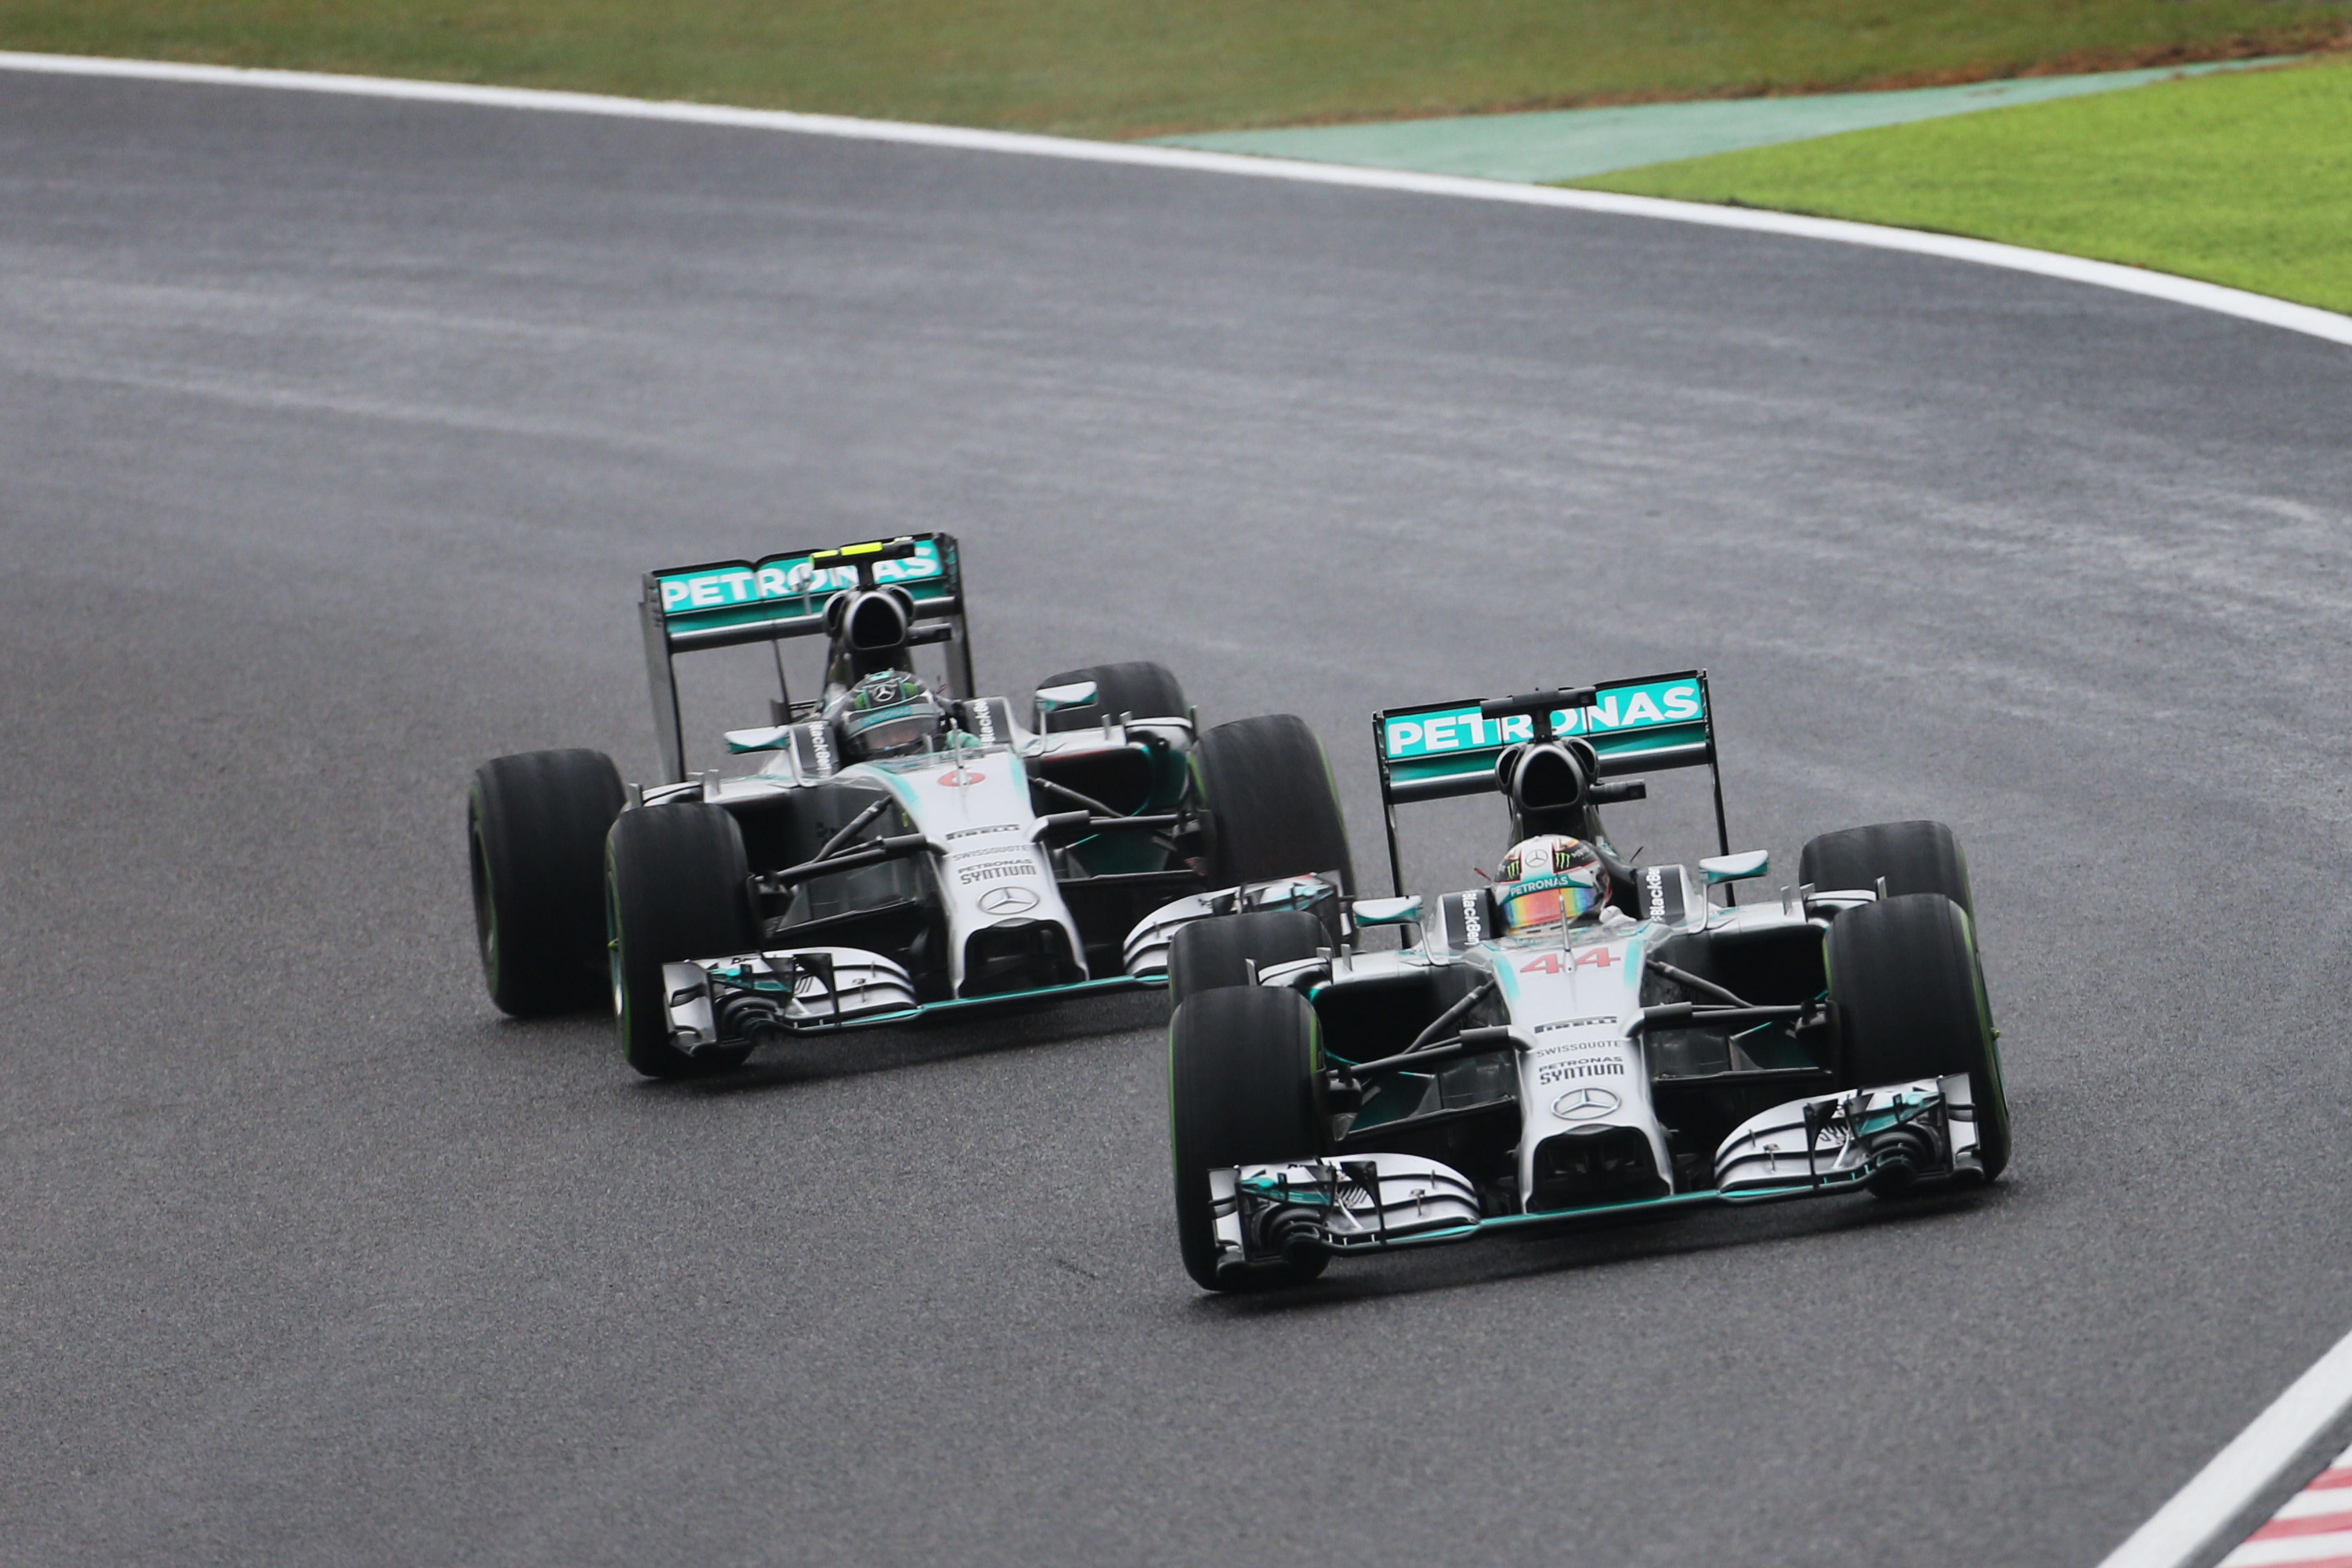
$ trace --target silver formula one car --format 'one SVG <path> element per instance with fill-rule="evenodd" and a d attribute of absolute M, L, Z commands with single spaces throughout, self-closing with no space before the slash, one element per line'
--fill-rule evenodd
<path fill-rule="evenodd" d="M 1991 1018 L 1977 954 L 1967 865 L 1950 831 L 1937 822 L 1894 823 L 1822 835 L 1804 847 L 1796 884 L 1764 901 L 1737 905 L 1736 883 L 1767 873 L 1766 854 L 1730 852 L 1706 674 L 1695 670 L 1588 689 L 1415 707 L 1374 716 L 1392 869 L 1398 804 L 1495 792 L 1504 797 L 1516 842 L 1492 886 L 1434 897 L 1352 900 L 1338 943 L 1305 911 L 1266 909 L 1181 926 L 1172 933 L 1171 1128 L 1181 1258 L 1197 1283 L 1216 1289 L 1315 1279 L 1333 1257 L 1675 1207 L 1992 1181 L 2009 1157 L 2009 1123 Z M 1629 773 L 1693 766 L 1712 771 L 1718 853 L 1691 865 L 1626 865 L 1609 840 L 1597 808 L 1647 796 Z M 1370 951 L 1371 932 L 1396 927 L 1402 946 Z"/>
<path fill-rule="evenodd" d="M 641 608 L 665 780 L 629 787 L 603 753 L 568 750 L 499 758 L 478 770 L 468 804 L 472 879 L 481 958 L 492 1001 L 510 1015 L 551 1014 L 612 998 L 627 1061 L 652 1078 L 735 1068 L 760 1044 L 959 1007 L 1164 984 L 1170 931 L 1221 910 L 1307 910 L 1336 936 L 1349 870 L 1345 830 L 1320 743 L 1297 717 L 1265 715 L 1197 732 L 1193 712 L 1172 674 L 1154 663 L 1110 664 L 1054 675 L 1022 703 L 975 695 L 959 549 L 951 536 L 928 535 L 648 573 Z M 726 734 L 731 767 L 688 772 L 675 668 L 680 653 L 758 644 L 774 647 L 777 689 L 767 724 Z M 815 698 L 795 702 L 785 680 L 784 643 L 823 637 L 826 658 Z M 945 677 L 929 685 L 917 674 L 916 649 L 942 653 Z"/>

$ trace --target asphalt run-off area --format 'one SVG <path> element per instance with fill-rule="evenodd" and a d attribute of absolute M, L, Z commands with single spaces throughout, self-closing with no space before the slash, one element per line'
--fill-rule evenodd
<path fill-rule="evenodd" d="M 1601 211 L 898 141 L 226 85 L 0 71 L 0 623 L 13 745 L 0 880 L 11 1073 L 1 1505 L 10 1558 L 29 1563 L 1503 1562 L 2098 1564 L 2169 1508 L 2184 1531 L 2118 1563 L 2281 1563 L 2348 1434 L 2327 1372 L 2351 1319 L 2335 1150 L 2346 1121 L 2352 735 L 2344 345 L 2176 302 L 1944 257 Z M 2017 1131 L 2011 1173 L 1985 1194 L 1897 1205 L 1857 1198 L 1349 1262 L 1299 1293 L 1211 1300 L 1178 1267 L 1168 1197 L 1162 1000 L 1146 995 L 824 1043 L 709 1084 L 649 1086 L 621 1065 L 606 1021 L 502 1022 L 480 992 L 461 841 L 466 778 L 499 752 L 595 745 L 640 779 L 655 766 L 632 599 L 645 569 L 925 528 L 962 539 L 983 687 L 1128 657 L 1171 664 L 1207 721 L 1296 710 L 1328 742 L 1364 868 L 1380 855 L 1366 715 L 1411 702 L 1704 666 L 1717 703 L 1733 836 L 1789 871 L 1812 832 L 1917 815 L 1950 821 L 1968 847 Z M 1410 840 L 1412 879 L 1452 889 L 1498 851 L 1492 820 L 1439 816 Z M 1662 799 L 1652 859 L 1705 852 Z"/>
<path fill-rule="evenodd" d="M 1154 139 L 1163 145 L 1503 180 L 1564 181 L 1652 163 L 2034 102 L 2106 92 L 2219 70 L 2254 68 L 2280 62 L 2267 58 L 2100 73 L 2030 77 L 1922 89 L 1700 100 L 1543 111 L 1442 117 L 1273 130 L 1194 133 Z"/>

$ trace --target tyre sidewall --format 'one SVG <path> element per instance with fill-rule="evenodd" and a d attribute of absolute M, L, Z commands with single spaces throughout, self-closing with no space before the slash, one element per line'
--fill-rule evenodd
<path fill-rule="evenodd" d="M 1320 918 L 1305 910 L 1278 910 L 1252 911 L 1195 921 L 1179 928 L 1170 945 L 1168 975 L 1171 1005 L 1181 1005 L 1188 997 L 1206 991 L 1253 984 L 1248 966 L 1254 963 L 1260 970 L 1279 963 L 1314 957 L 1332 941 Z"/>
<path fill-rule="evenodd" d="M 468 790 L 468 855 L 478 954 L 490 997 L 501 1010 L 520 1017 L 581 1010 L 596 1005 L 605 988 L 603 929 L 596 913 L 604 837 L 622 806 L 623 786 L 610 759 L 590 751 L 559 751 L 498 758 L 478 769 Z"/>
<path fill-rule="evenodd" d="M 698 1076 L 739 1066 L 746 1052 L 684 1054 L 670 1043 L 661 967 L 667 963 L 722 956 L 758 950 L 759 931 L 748 892 L 748 866 L 740 830 L 731 816 L 719 806 L 697 804 L 651 806 L 621 815 L 607 841 L 605 891 L 612 994 L 624 1054 L 633 1068 L 652 1079 Z"/>
<path fill-rule="evenodd" d="M 1832 925 L 1824 947 L 1831 994 L 1838 1017 L 1844 1089 L 1861 1089 L 1964 1072 L 1969 1077 L 1987 1178 L 1997 1176 L 2010 1155 L 2010 1129 L 2004 1086 L 1987 992 L 1967 911 L 1939 894 L 1910 894 L 1847 910 Z"/>
<path fill-rule="evenodd" d="M 1346 826 L 1328 755 L 1310 728 L 1295 715 L 1267 715 L 1221 725 L 1202 735 L 1193 753 L 1195 792 L 1211 814 L 1213 830 L 1210 873 L 1215 886 L 1234 886 L 1318 873 L 1338 872 L 1343 891 L 1352 892 L 1354 883 Z"/>
<path fill-rule="evenodd" d="M 1938 821 L 1913 820 L 1844 829 L 1817 836 L 1804 846 L 1800 858 L 1800 881 L 1822 890 L 1874 889 L 1883 878 L 1888 898 L 1924 893 L 1942 894 L 1973 918 L 1973 899 L 1966 858 L 1952 829 Z"/>
<path fill-rule="evenodd" d="M 1046 716 L 1045 730 L 1051 734 L 1093 728 L 1126 714 L 1139 721 L 1166 718 L 1189 719 L 1191 710 L 1180 682 L 1168 668 L 1152 661 L 1126 661 L 1060 672 L 1039 683 L 1039 689 L 1091 680 L 1098 689 L 1093 702 L 1059 710 Z"/>
<path fill-rule="evenodd" d="M 1245 1279 L 1219 1276 L 1209 1172 L 1242 1164 L 1307 1159 L 1328 1152 L 1328 1126 L 1316 1091 L 1320 1061 L 1319 1035 L 1312 1007 L 1297 993 L 1282 987 L 1236 987 L 1202 993 L 1187 1000 L 1171 1017 L 1170 1034 L 1170 1127 L 1179 1242 L 1186 1270 L 1203 1289 L 1224 1289 L 1239 1284 L 1295 1282 L 1302 1276 L 1282 1265 L 1265 1266 Z"/>

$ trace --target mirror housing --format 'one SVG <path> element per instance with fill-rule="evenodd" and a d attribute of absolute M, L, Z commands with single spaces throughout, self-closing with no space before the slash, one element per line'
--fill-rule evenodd
<path fill-rule="evenodd" d="M 771 727 L 724 731 L 724 739 L 730 753 L 741 753 L 778 749 L 787 743 L 791 730 L 789 724 Z"/>
<path fill-rule="evenodd" d="M 1351 907 L 1352 918 L 1357 925 L 1365 926 L 1395 924 L 1417 921 L 1423 907 L 1421 895 L 1404 897 L 1355 900 Z"/>
<path fill-rule="evenodd" d="M 1754 850 L 1701 859 L 1698 864 L 1708 886 L 1713 886 L 1763 876 L 1769 866 L 1769 851 Z"/>
<path fill-rule="evenodd" d="M 1034 693 L 1036 705 L 1040 713 L 1050 713 L 1063 709 L 1088 705 L 1097 700 L 1098 689 L 1097 682 L 1088 680 L 1037 689 Z"/>

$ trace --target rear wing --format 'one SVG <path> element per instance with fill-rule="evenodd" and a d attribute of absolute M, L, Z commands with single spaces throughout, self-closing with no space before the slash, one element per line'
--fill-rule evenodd
<path fill-rule="evenodd" d="M 658 743 L 667 781 L 682 783 L 687 773 L 674 659 L 678 654 L 766 642 L 779 646 L 777 664 L 781 709 L 792 706 L 780 653 L 783 639 L 825 635 L 824 604 L 835 592 L 862 586 L 900 587 L 913 599 L 916 613 L 910 643 L 948 643 L 950 696 L 967 699 L 975 694 L 958 543 L 951 535 L 933 532 L 773 555 L 663 569 L 645 574 L 640 608 Z"/>
<path fill-rule="evenodd" d="M 1719 842 L 1727 855 L 1729 847 L 1706 671 L 1688 670 L 1605 683 L 1591 688 L 1589 704 L 1556 708 L 1549 717 L 1553 735 L 1581 737 L 1594 748 L 1601 777 L 1704 765 L 1711 769 Z M 1496 761 L 1507 746 L 1536 738 L 1533 717 L 1525 711 L 1498 718 L 1483 715 L 1484 700 L 1474 698 L 1374 713 L 1372 721 L 1393 888 L 1403 896 L 1395 810 L 1398 804 L 1467 796 L 1496 789 Z M 1567 700 L 1587 694 L 1564 692 Z"/>

